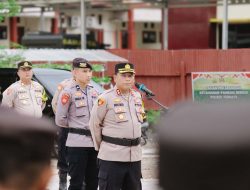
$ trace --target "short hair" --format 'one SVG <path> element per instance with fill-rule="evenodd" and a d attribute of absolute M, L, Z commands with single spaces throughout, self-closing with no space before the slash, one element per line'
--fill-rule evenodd
<path fill-rule="evenodd" d="M 28 189 L 39 176 L 43 168 L 50 165 L 51 153 L 54 147 L 54 143 L 56 131 L 56 127 L 51 123 L 46 120 L 33 118 L 31 117 L 21 115 L 12 110 L 6 108 L 0 107 L 0 176 L 0 184 L 7 187 L 14 187 L 18 189 Z"/>

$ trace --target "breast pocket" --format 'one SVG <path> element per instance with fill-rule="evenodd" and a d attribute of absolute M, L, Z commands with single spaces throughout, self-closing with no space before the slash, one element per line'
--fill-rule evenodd
<path fill-rule="evenodd" d="M 21 103 L 21 104 L 26 105 L 30 105 L 31 104 L 28 94 L 24 93 L 20 93 L 22 94 L 18 94 L 18 98 Z"/>
<path fill-rule="evenodd" d="M 38 92 L 35 94 L 37 104 L 40 105 L 42 105 L 42 93 Z"/>
<path fill-rule="evenodd" d="M 142 123 L 143 123 L 143 117 L 145 113 L 143 108 L 141 107 L 143 106 L 136 106 L 136 114 L 139 122 Z"/>
<path fill-rule="evenodd" d="M 115 119 L 117 123 L 124 122 L 128 121 L 127 112 L 125 108 L 126 107 L 115 107 L 114 109 L 115 115 Z"/>
<path fill-rule="evenodd" d="M 77 117 L 86 116 L 88 109 L 87 111 L 87 106 L 85 101 L 83 100 L 77 100 L 75 101 L 76 109 L 76 115 Z"/>

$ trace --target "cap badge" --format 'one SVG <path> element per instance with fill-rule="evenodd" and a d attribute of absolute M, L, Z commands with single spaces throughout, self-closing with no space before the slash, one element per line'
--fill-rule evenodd
<path fill-rule="evenodd" d="M 125 69 L 130 69 L 130 65 L 128 64 L 126 64 L 125 67 Z"/>
<path fill-rule="evenodd" d="M 25 62 L 24 65 L 25 67 L 29 66 L 28 62 Z"/>
<path fill-rule="evenodd" d="M 85 63 L 79 63 L 79 66 L 84 68 L 84 66 L 85 68 L 87 64 Z"/>

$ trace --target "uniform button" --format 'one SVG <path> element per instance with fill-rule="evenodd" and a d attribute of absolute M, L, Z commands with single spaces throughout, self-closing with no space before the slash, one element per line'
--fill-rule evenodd
<path fill-rule="evenodd" d="M 124 115 L 122 114 L 121 114 L 118 116 L 120 120 L 124 119 Z"/>

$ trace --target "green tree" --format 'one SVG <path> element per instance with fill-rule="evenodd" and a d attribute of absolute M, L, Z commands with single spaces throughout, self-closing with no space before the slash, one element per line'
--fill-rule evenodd
<path fill-rule="evenodd" d="M 17 3 L 16 0 L 5 0 L 2 2 L 0 2 L 0 22 L 4 20 L 7 17 L 15 16 L 16 14 L 20 12 L 20 7 Z"/>

